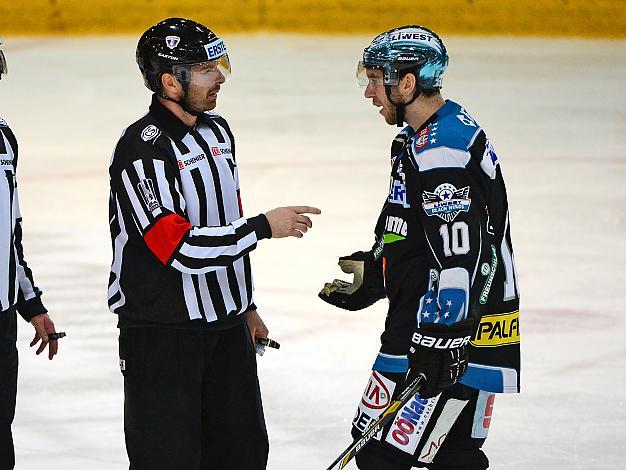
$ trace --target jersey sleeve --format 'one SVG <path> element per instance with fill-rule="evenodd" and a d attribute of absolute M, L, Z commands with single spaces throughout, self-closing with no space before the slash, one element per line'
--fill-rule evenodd
<path fill-rule="evenodd" d="M 17 285 L 17 297 L 15 307 L 18 312 L 26 321 L 30 321 L 34 316 L 47 312 L 41 300 L 42 291 L 35 284 L 32 272 L 25 259 L 22 238 L 22 218 L 19 201 L 19 194 L 16 174 L 17 170 L 18 150 L 18 143 L 14 136 L 8 127 L 3 127 L 3 133 L 13 148 L 14 156 L 13 163 L 14 167 L 13 182 L 13 205 L 12 209 L 14 220 L 13 246 L 15 263 L 15 273 Z"/>
<path fill-rule="evenodd" d="M 186 204 L 172 165 L 162 157 L 151 144 L 130 146 L 119 143 L 115 152 L 120 154 L 118 159 L 114 156 L 110 171 L 111 184 L 119 211 L 133 222 L 147 246 L 162 263 L 186 274 L 202 274 L 229 265 L 254 249 L 259 239 L 271 237 L 270 225 L 263 214 L 249 219 L 241 217 L 224 226 L 212 226 L 208 227 L 194 226 L 190 223 L 185 211 Z M 120 165 L 116 160 L 129 163 Z"/>
<path fill-rule="evenodd" d="M 416 203 L 418 215 L 424 230 L 428 248 L 429 265 L 434 268 L 429 274 L 429 289 L 419 302 L 418 321 L 452 324 L 467 318 L 471 301 L 470 297 L 477 267 L 480 261 L 483 232 L 482 224 L 485 214 L 485 204 L 484 189 L 481 182 L 474 179 L 466 167 L 471 157 L 470 152 L 446 147 L 440 147 L 432 150 L 430 154 L 422 157 L 421 165 L 417 174 L 419 193 Z"/>

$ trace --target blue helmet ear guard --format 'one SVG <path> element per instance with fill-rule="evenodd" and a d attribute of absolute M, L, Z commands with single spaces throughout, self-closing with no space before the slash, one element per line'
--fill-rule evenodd
<path fill-rule="evenodd" d="M 379 69 L 384 73 L 385 85 L 393 85 L 397 84 L 403 72 L 414 72 L 421 90 L 436 90 L 442 87 L 443 76 L 449 62 L 449 58 L 444 43 L 438 35 L 429 29 L 416 25 L 409 25 L 390 30 L 375 37 L 370 45 L 365 48 L 362 61 L 365 68 L 374 68 Z"/>

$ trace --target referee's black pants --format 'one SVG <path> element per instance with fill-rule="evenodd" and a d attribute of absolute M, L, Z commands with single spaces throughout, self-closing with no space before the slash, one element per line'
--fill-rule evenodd
<path fill-rule="evenodd" d="M 244 323 L 224 331 L 202 331 L 152 327 L 124 328 L 120 330 L 120 359 L 123 370 L 125 399 L 124 414 L 126 446 L 131 470 L 262 470 L 266 468 L 269 448 L 257 376 L 255 352 L 247 327 Z"/>
<path fill-rule="evenodd" d="M 0 470 L 10 470 L 14 468 L 15 462 L 14 449 L 11 428 L 15 412 L 17 387 L 18 355 L 16 347 L 16 313 L 12 311 L 0 312 Z"/>

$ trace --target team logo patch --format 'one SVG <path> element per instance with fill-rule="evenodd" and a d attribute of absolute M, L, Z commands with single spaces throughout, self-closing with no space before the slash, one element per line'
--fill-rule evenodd
<path fill-rule="evenodd" d="M 148 125 L 147 127 L 142 130 L 141 136 L 142 140 L 146 141 L 146 142 L 151 140 L 158 136 L 160 133 L 160 131 L 156 126 L 152 125 Z"/>
<path fill-rule="evenodd" d="M 168 36 L 165 38 L 167 47 L 172 50 L 176 48 L 178 45 L 180 41 L 180 37 L 176 36 Z"/>
<path fill-rule="evenodd" d="M 519 310 L 508 313 L 489 315 L 485 315 L 481 318 L 480 323 L 476 332 L 476 337 L 469 343 L 476 347 L 495 347 L 516 344 L 520 343 L 519 320 Z"/>
<path fill-rule="evenodd" d="M 153 183 L 152 179 L 148 178 L 140 180 L 137 186 L 147 208 L 152 212 L 160 207 L 160 203 L 156 197 Z"/>
<path fill-rule="evenodd" d="M 428 399 L 422 399 L 416 394 L 398 413 L 389 431 L 385 440 L 392 445 L 405 452 L 412 455 L 415 451 L 429 421 L 439 399 L 441 395 Z"/>
<path fill-rule="evenodd" d="M 423 191 L 422 196 L 424 203 L 422 204 L 425 212 L 429 216 L 437 216 L 447 222 L 453 221 L 460 212 L 468 212 L 470 208 L 471 202 L 469 195 L 470 188 L 467 186 L 457 190 L 455 186 L 449 183 L 445 183 L 438 186 L 434 192 Z"/>
<path fill-rule="evenodd" d="M 429 141 L 429 134 L 430 128 L 428 127 L 420 131 L 416 137 L 414 146 L 415 150 L 417 150 L 421 149 L 427 145 L 428 145 Z"/>

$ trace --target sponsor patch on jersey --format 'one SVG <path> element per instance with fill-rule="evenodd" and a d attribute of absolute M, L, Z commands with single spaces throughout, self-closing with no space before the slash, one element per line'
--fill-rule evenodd
<path fill-rule="evenodd" d="M 167 36 L 165 39 L 167 47 L 172 50 L 176 48 L 178 45 L 180 41 L 180 37 L 176 36 Z"/>
<path fill-rule="evenodd" d="M 432 463 L 435 456 L 445 440 L 450 430 L 468 401 L 464 400 L 449 399 L 446 403 L 436 422 L 434 427 L 424 445 L 420 451 L 418 461 L 426 463 Z"/>
<path fill-rule="evenodd" d="M 212 148 L 211 146 L 211 152 L 213 156 L 218 157 L 222 155 L 231 155 L 233 151 L 229 148 L 222 148 L 213 146 Z"/>
<path fill-rule="evenodd" d="M 483 276 L 487 276 L 491 271 L 491 269 L 488 263 L 487 264 L 486 262 L 481 265 L 481 273 Z"/>
<path fill-rule="evenodd" d="M 405 208 L 410 208 L 410 205 L 407 200 L 407 193 L 405 184 L 400 181 L 396 180 L 392 178 L 391 181 L 389 193 L 389 197 L 388 201 L 391 203 L 401 205 Z"/>
<path fill-rule="evenodd" d="M 385 377 L 378 372 L 373 371 L 371 375 L 354 418 L 352 424 L 356 429 L 362 432 L 369 427 L 372 421 L 379 417 L 383 410 L 390 404 L 392 396 L 396 386 L 395 382 Z M 381 437 L 379 432 L 377 439 Z"/>
<path fill-rule="evenodd" d="M 403 219 L 399 217 L 393 216 L 386 216 L 385 228 L 386 232 L 384 235 L 384 243 L 387 244 L 393 243 L 399 241 L 405 240 L 407 233 L 407 222 Z"/>
<path fill-rule="evenodd" d="M 142 130 L 141 136 L 142 140 L 146 141 L 146 142 L 151 140 L 158 136 L 160 133 L 160 131 L 156 126 L 152 125 L 148 125 L 147 127 Z"/>
<path fill-rule="evenodd" d="M 516 344 L 520 343 L 519 320 L 519 310 L 508 313 L 489 315 L 484 315 L 481 319 L 476 332 L 476 337 L 469 343 L 476 347 L 495 347 Z"/>
<path fill-rule="evenodd" d="M 367 408 L 371 410 L 377 410 L 385 408 L 389 405 L 395 386 L 395 382 L 374 371 L 371 376 L 362 398 L 361 403 Z"/>
<path fill-rule="evenodd" d="M 160 204 L 155 194 L 154 185 L 152 179 L 149 178 L 140 180 L 137 186 L 146 206 L 151 213 L 160 207 Z"/>
<path fill-rule="evenodd" d="M 482 290 L 479 298 L 479 302 L 482 306 L 487 303 L 489 295 L 491 289 L 498 264 L 498 259 L 496 249 L 494 245 L 491 245 L 492 259 L 491 267 L 486 263 L 483 264 L 483 268 L 481 268 L 481 272 L 485 275 L 489 275 Z M 484 268 L 486 264 L 487 268 Z"/>
<path fill-rule="evenodd" d="M 495 399 L 495 395 L 496 394 L 481 390 L 478 395 L 472 430 L 471 437 L 477 439 L 484 439 L 488 437 L 488 433 L 490 426 L 493 413 L 493 407 Z"/>
<path fill-rule="evenodd" d="M 428 423 L 432 415 L 436 405 L 441 395 L 428 399 L 422 399 L 416 394 L 398 413 L 385 439 L 390 444 L 404 452 L 413 455 Z"/>
<path fill-rule="evenodd" d="M 468 186 L 458 189 L 453 185 L 448 183 L 443 183 L 436 188 L 433 192 L 423 191 L 422 195 L 423 201 L 423 208 L 428 216 L 437 216 L 447 222 L 453 221 L 460 212 L 468 212 L 471 205 L 471 200 L 469 197 L 470 187 Z"/>
<path fill-rule="evenodd" d="M 201 153 L 201 154 L 194 156 L 184 160 L 178 160 L 178 167 L 181 171 L 185 169 L 185 168 L 198 162 L 206 159 L 205 153 Z"/>
<path fill-rule="evenodd" d="M 13 165 L 13 161 L 9 159 L 0 159 L 0 166 L 8 166 L 12 167 Z"/>

